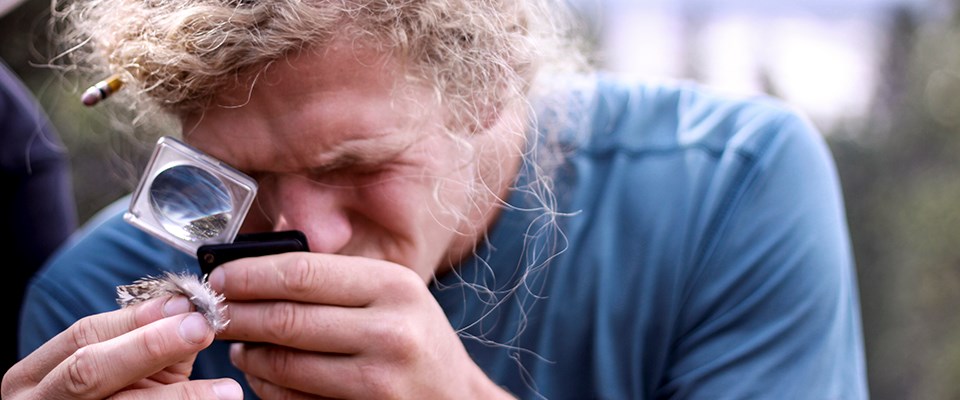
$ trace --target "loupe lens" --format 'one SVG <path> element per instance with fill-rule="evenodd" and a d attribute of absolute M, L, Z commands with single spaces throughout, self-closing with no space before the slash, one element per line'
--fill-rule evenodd
<path fill-rule="evenodd" d="M 169 233 L 183 240 L 194 242 L 215 238 L 223 232 L 232 217 L 232 200 L 227 187 L 214 175 L 202 169 L 189 165 L 178 165 L 160 172 L 154 180 L 149 190 L 150 203 L 162 226 Z"/>

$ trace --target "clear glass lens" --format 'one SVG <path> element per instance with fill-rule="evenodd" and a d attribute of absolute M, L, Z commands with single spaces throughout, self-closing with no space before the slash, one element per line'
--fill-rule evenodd
<path fill-rule="evenodd" d="M 228 189 L 216 176 L 202 169 L 189 165 L 180 165 L 165 170 L 156 176 L 149 190 L 150 203 L 162 226 L 169 233 L 181 239 L 193 242 L 211 239 L 220 235 L 227 226 L 232 216 L 232 200 Z"/>

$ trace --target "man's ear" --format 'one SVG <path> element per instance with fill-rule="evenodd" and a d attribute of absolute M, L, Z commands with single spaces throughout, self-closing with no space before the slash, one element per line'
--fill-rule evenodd
<path fill-rule="evenodd" d="M 504 102 L 500 100 L 488 100 L 477 105 L 477 119 L 471 122 L 471 133 L 480 133 L 485 131 L 496 125 L 502 117 Z"/>
<path fill-rule="evenodd" d="M 498 101 L 496 104 L 492 104 L 485 107 L 481 110 L 480 118 L 479 121 L 481 130 L 485 131 L 498 123 L 501 117 L 502 104 Z"/>

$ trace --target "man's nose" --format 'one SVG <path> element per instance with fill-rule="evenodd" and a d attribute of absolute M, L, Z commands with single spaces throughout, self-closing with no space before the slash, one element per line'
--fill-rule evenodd
<path fill-rule="evenodd" d="M 349 211 L 347 204 L 353 191 L 347 187 L 326 185 L 298 175 L 287 174 L 278 176 L 261 186 L 260 194 L 268 205 L 273 231 L 298 230 L 306 235 L 311 251 L 326 253 L 337 253 L 347 245 L 353 234 Z"/>

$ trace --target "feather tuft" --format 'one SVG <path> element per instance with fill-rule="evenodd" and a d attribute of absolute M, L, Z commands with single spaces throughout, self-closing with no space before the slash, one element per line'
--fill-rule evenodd
<path fill-rule="evenodd" d="M 221 304 L 225 301 L 224 296 L 215 292 L 210 286 L 205 275 L 201 278 L 196 275 L 184 272 L 179 274 L 165 272 L 163 276 L 157 277 L 150 276 L 136 280 L 131 284 L 117 287 L 117 302 L 123 307 L 128 307 L 155 298 L 170 295 L 184 295 L 206 319 L 213 330 L 219 334 L 229 323 L 225 316 L 226 305 Z"/>

